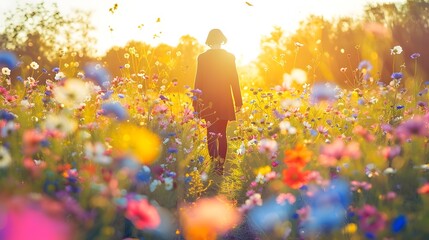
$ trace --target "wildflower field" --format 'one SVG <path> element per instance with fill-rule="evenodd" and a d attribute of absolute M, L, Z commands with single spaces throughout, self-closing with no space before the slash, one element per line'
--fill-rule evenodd
<path fill-rule="evenodd" d="M 150 75 L 135 66 L 147 56 L 139 55 L 139 49 L 130 48 L 121 60 L 125 66 L 120 76 L 112 76 L 101 63 L 76 63 L 73 52 L 64 56 L 54 69 L 41 69 L 36 61 L 24 65 L 13 52 L 0 51 L 1 79 L 0 146 L 0 223 L 0 239 L 7 239 L 63 239 L 249 239 L 426 239 L 429 235 L 427 228 L 429 212 L 427 205 L 429 189 L 428 176 L 428 90 L 425 83 L 415 78 L 415 72 L 405 75 L 398 66 L 389 79 L 376 79 L 370 61 L 363 61 L 351 72 L 343 71 L 354 87 L 347 90 L 328 82 L 313 81 L 306 77 L 311 72 L 297 69 L 285 74 L 282 85 L 262 88 L 250 83 L 242 84 L 244 106 L 238 114 L 238 120 L 228 125 L 229 144 L 225 176 L 216 176 L 206 150 L 206 122 L 196 117 L 191 106 L 201 92 L 189 86 L 181 91 L 172 90 L 177 83 L 166 75 Z M 404 53 L 399 45 L 392 48 L 392 58 Z M 10 79 L 13 71 L 22 74 L 16 79 Z M 413 61 L 418 61 L 419 54 L 412 54 Z"/>
<path fill-rule="evenodd" d="M 209 12 L 204 5 L 170 1 L 168 6 L 160 1 L 137 1 L 147 7 L 133 12 L 133 2 L 87 1 L 79 11 L 62 11 L 75 0 L 17 4 L 15 11 L 4 11 L 13 1 L 3 1 L 0 11 L 5 17 L 0 26 L 0 240 L 174 240 L 218 240 L 351 239 L 429 239 L 429 112 L 429 62 L 426 39 L 429 35 L 428 0 L 412 0 L 368 4 L 359 18 L 347 16 L 327 20 L 324 16 L 310 15 L 292 32 L 287 11 L 305 13 L 300 1 L 287 1 L 290 6 L 280 1 L 220 2 Z M 260 51 L 251 63 L 242 63 L 235 54 L 243 105 L 227 126 L 228 148 L 224 172 L 220 175 L 208 154 L 207 144 L 214 135 L 206 132 L 211 123 L 205 121 L 193 107 L 206 93 L 194 87 L 197 59 L 205 48 L 194 36 L 184 34 L 175 47 L 162 42 L 165 32 L 197 32 L 217 6 L 222 10 L 221 23 L 228 23 L 230 44 L 238 49 L 254 52 L 245 24 L 254 31 L 280 14 L 288 19 L 266 36 L 260 31 Z M 123 46 L 113 46 L 102 55 L 96 56 L 97 40 L 111 40 L 125 35 L 132 39 Z M 96 35 L 91 14 L 103 22 L 110 35 Z M 172 23 L 171 16 L 176 16 L 172 28 L 163 28 Z M 157 47 L 148 41 L 161 40 Z M 139 23 L 133 22 L 137 12 Z"/>

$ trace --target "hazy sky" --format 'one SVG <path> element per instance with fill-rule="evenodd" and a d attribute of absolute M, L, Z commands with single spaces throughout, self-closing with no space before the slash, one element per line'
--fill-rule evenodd
<path fill-rule="evenodd" d="M 225 48 L 235 54 L 239 61 L 245 62 L 257 55 L 261 36 L 269 34 L 275 24 L 280 26 L 286 31 L 292 32 L 298 25 L 299 21 L 304 19 L 310 14 L 322 15 L 327 17 L 338 16 L 353 16 L 362 13 L 364 5 L 368 3 L 387 2 L 405 2 L 398 0 L 387 1 L 383 0 L 299 0 L 295 1 L 289 0 L 247 0 L 216 0 L 45 0 L 45 2 L 54 2 L 58 3 L 60 10 L 66 13 L 80 9 L 90 10 L 93 14 L 93 20 L 98 32 L 95 35 L 98 40 L 98 52 L 102 53 L 113 45 L 123 46 L 130 39 L 156 44 L 164 42 L 172 45 L 176 45 L 180 37 L 187 34 L 194 36 L 203 44 L 208 31 L 213 28 L 220 28 L 225 34 L 229 41 Z M 18 4 L 28 2 L 37 2 L 37 0 L 0 0 L 0 25 L 5 11 L 13 11 Z M 116 11 L 113 15 L 109 10 L 115 3 L 119 4 Z M 160 35 L 158 39 L 153 39 L 154 34 Z M 141 28 L 137 28 L 141 24 L 145 25 Z M 161 22 L 156 22 L 159 17 Z"/>

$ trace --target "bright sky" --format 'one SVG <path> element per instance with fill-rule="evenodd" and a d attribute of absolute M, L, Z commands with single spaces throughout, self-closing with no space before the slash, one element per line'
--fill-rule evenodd
<path fill-rule="evenodd" d="M 199 42 L 204 43 L 208 32 L 213 28 L 220 28 L 228 38 L 228 43 L 225 48 L 236 55 L 239 62 L 246 63 L 257 56 L 262 35 L 269 35 L 274 25 L 281 26 L 286 32 L 292 32 L 298 25 L 300 21 L 310 14 L 322 15 L 329 18 L 333 16 L 349 16 L 362 13 L 363 8 L 367 3 L 386 2 L 405 2 L 398 0 L 387 1 L 382 0 L 253 0 L 225 0 L 45 0 L 45 2 L 57 2 L 61 11 L 68 12 L 83 9 L 91 11 L 93 15 L 93 20 L 98 32 L 94 34 L 98 40 L 98 52 L 101 54 L 114 45 L 124 46 L 130 39 L 147 42 L 155 45 L 162 42 L 175 46 L 181 36 L 188 34 L 197 38 Z M 36 2 L 36 0 L 0 0 L 0 23 L 2 18 L 2 11 L 13 11 L 18 4 L 28 2 Z M 109 10 L 115 3 L 119 4 L 116 11 L 113 15 Z M 154 34 L 160 35 L 158 39 L 153 39 Z M 144 24 L 143 28 L 138 28 L 139 24 Z M 156 22 L 159 17 L 161 22 Z M 113 33 L 108 29 L 113 28 Z"/>

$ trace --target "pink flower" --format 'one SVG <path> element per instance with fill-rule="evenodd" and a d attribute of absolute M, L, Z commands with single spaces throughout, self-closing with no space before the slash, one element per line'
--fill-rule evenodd
<path fill-rule="evenodd" d="M 353 129 L 353 133 L 362 136 L 366 141 L 371 142 L 375 140 L 374 134 L 373 136 L 366 128 L 365 128 L 359 125 Z"/>
<path fill-rule="evenodd" d="M 161 221 L 160 217 L 156 208 L 149 204 L 147 199 L 136 200 L 132 199 L 128 201 L 128 202 L 125 214 L 126 217 L 133 222 L 134 225 L 139 229 L 154 229 L 158 227 Z"/>
<path fill-rule="evenodd" d="M 24 132 L 23 139 L 24 154 L 27 155 L 31 155 L 37 152 L 39 148 L 40 144 L 45 138 L 45 134 L 44 134 L 39 131 L 32 129 L 33 130 L 28 130 Z"/>
<path fill-rule="evenodd" d="M 351 186 L 352 187 L 350 187 L 352 191 L 363 190 L 370 190 L 372 188 L 372 184 L 369 183 L 364 181 L 361 182 L 357 181 L 352 181 L 350 182 Z"/>
<path fill-rule="evenodd" d="M 294 204 L 296 202 L 296 198 L 293 194 L 289 193 L 282 193 L 278 195 L 276 199 L 276 202 L 281 205 L 285 203 L 286 201 L 290 204 Z"/>
<path fill-rule="evenodd" d="M 336 139 L 333 143 L 323 146 L 321 149 L 319 157 L 319 162 L 324 166 L 335 166 L 339 160 L 343 159 L 341 158 L 349 157 L 353 159 L 357 159 L 360 158 L 361 154 L 359 144 L 355 142 L 353 142 L 348 145 L 347 145 L 340 139 Z"/>
<path fill-rule="evenodd" d="M 399 146 L 393 146 L 391 147 L 389 146 L 382 149 L 382 154 L 384 158 L 390 161 L 394 159 L 396 156 L 400 155 L 401 151 L 401 147 Z"/>
<path fill-rule="evenodd" d="M 62 211 L 62 207 L 59 203 L 43 197 L 37 200 L 31 200 L 20 197 L 14 197 L 3 204 L 5 212 L 0 212 L 0 219 L 2 223 L 2 227 L 0 229 L 0 239 L 21 240 L 35 239 L 52 240 L 67 240 L 72 239 L 72 229 L 65 217 Z"/>
<path fill-rule="evenodd" d="M 375 234 L 380 231 L 384 229 L 386 224 L 386 216 L 382 213 L 378 212 L 376 208 L 373 206 L 367 204 L 357 211 L 357 213 L 359 217 L 359 223 L 360 227 L 363 231 Z"/>

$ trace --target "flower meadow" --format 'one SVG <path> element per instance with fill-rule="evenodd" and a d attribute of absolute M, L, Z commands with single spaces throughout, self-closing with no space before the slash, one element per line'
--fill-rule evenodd
<path fill-rule="evenodd" d="M 124 65 L 121 76 L 111 76 L 102 63 L 76 63 L 73 53 L 66 53 L 54 69 L 42 69 L 35 60 L 26 65 L 12 52 L 0 50 L 0 102 L 0 239 L 15 240 L 33 239 L 56 240 L 91 239 L 414 239 L 427 239 L 429 235 L 426 225 L 429 221 L 428 151 L 427 146 L 429 134 L 428 87 L 418 74 L 403 72 L 399 64 L 387 79 L 379 79 L 369 61 L 364 60 L 358 65 L 340 69 L 349 85 L 346 89 L 328 81 L 310 81 L 306 70 L 296 69 L 284 74 L 282 85 L 260 87 L 241 78 L 244 105 L 235 121 L 228 125 L 228 153 L 224 177 L 216 175 L 206 148 L 208 123 L 197 117 L 191 105 L 202 92 L 189 86 L 179 91 L 175 88 L 178 81 L 169 78 L 168 72 L 152 73 L 147 69 L 139 69 L 139 62 L 148 60 L 138 49 L 130 48 L 120 60 Z M 404 53 L 400 46 L 394 46 L 391 51 L 392 58 Z M 153 69 L 165 63 L 157 61 L 149 67 Z M 418 62 L 419 52 L 409 57 Z"/>

